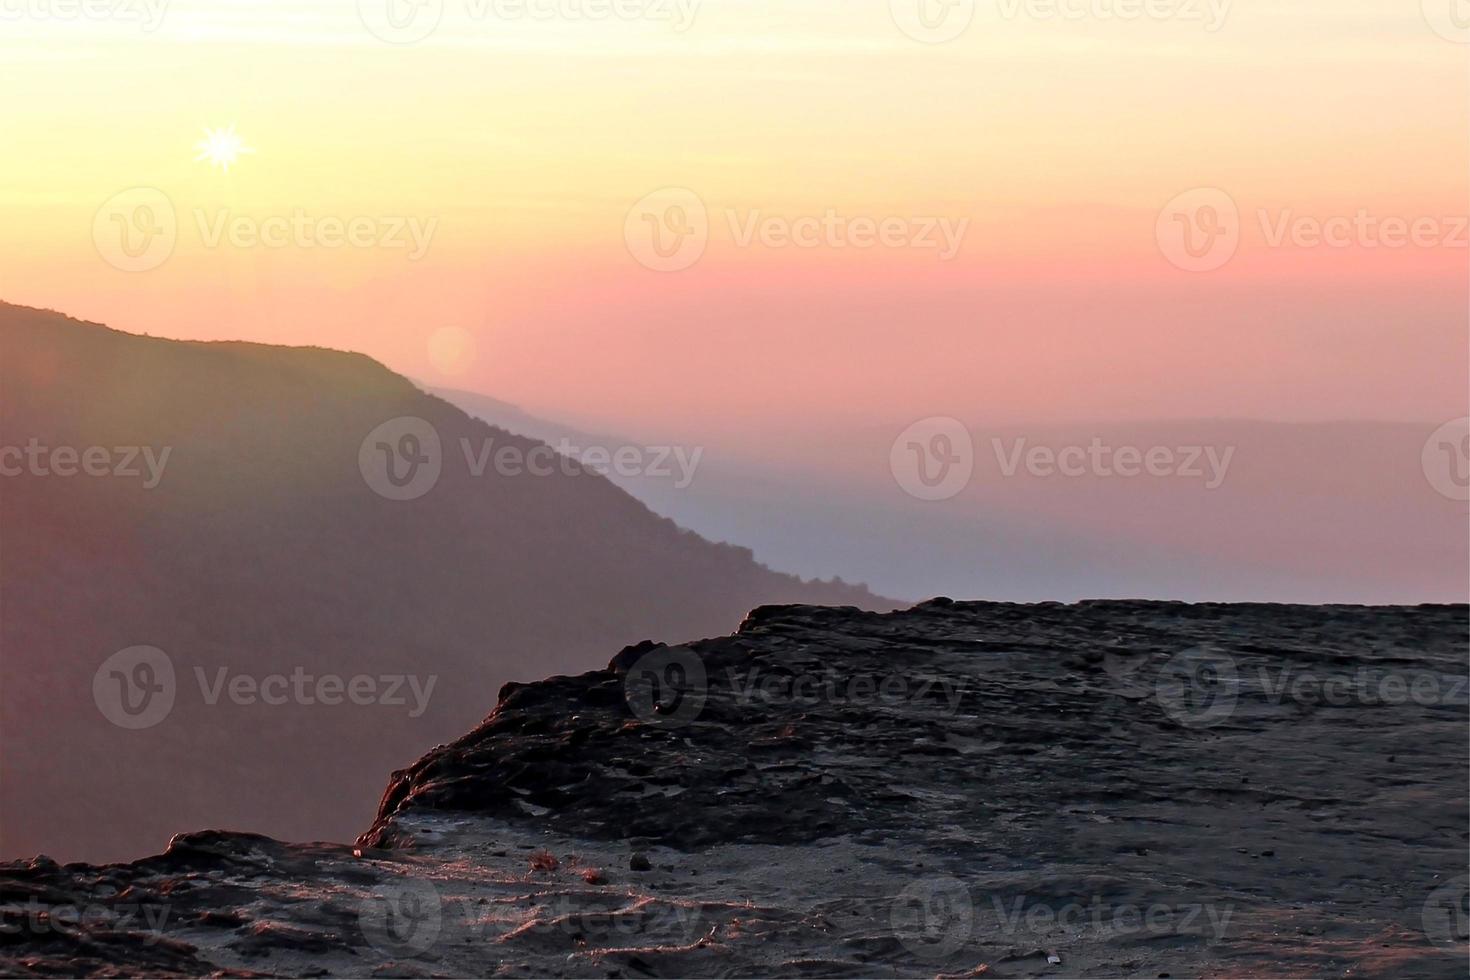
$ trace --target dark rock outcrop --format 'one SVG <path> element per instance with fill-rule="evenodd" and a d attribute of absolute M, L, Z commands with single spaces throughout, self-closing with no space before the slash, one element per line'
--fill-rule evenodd
<path fill-rule="evenodd" d="M 509 975 L 1464 976 L 1466 965 L 1466 607 L 1207 605 L 1112 601 L 1028 606 L 935 600 L 899 614 L 791 605 L 756 609 L 736 634 L 673 648 L 646 643 L 622 650 L 605 670 L 508 687 L 481 727 L 394 775 L 375 822 L 356 845 L 289 845 L 250 835 L 207 833 L 177 837 L 166 854 L 124 866 L 13 864 L 0 871 L 0 970 L 10 975 L 260 973 L 282 975 Z M 160 927 L 123 928 L 119 907 L 154 908 Z M 54 928 L 56 910 L 93 908 L 75 927 Z"/>

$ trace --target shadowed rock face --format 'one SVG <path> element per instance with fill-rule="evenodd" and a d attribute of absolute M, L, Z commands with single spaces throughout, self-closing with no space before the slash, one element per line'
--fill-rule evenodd
<path fill-rule="evenodd" d="M 800 606 L 761 607 L 733 635 L 673 648 L 644 644 L 622 650 L 606 670 L 507 687 L 481 727 L 393 776 L 376 820 L 354 848 L 212 832 L 178 837 L 165 855 L 122 866 L 11 864 L 0 875 L 0 969 L 11 975 L 260 973 L 349 975 L 1276 976 L 1464 976 L 1466 967 L 1466 606 L 1326 607 L 1108 602 L 1029 606 L 938 600 L 895 614 Z"/>

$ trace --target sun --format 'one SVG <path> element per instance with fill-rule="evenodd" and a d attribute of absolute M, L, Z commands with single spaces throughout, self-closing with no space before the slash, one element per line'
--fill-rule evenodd
<path fill-rule="evenodd" d="M 254 153 L 254 149 L 243 145 L 243 141 L 236 132 L 234 123 L 228 127 L 217 129 L 205 128 L 205 138 L 196 144 L 195 148 L 200 151 L 195 161 L 205 160 L 227 172 L 233 164 L 237 162 L 240 155 Z"/>

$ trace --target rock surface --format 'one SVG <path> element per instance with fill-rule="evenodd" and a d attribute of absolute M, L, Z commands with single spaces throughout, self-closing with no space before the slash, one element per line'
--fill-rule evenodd
<path fill-rule="evenodd" d="M 57 865 L 41 858 L 0 867 L 0 975 L 128 975 L 1011 976 L 1458 977 L 1467 975 L 1466 608 L 1224 605 L 1129 602 L 1023 605 L 938 601 L 884 615 L 847 608 L 761 607 L 733 635 L 671 648 L 647 644 L 623 650 L 604 671 L 505 688 L 495 712 L 476 730 L 393 776 L 374 824 L 355 844 L 283 844 L 257 835 L 211 832 L 178 836 L 163 855 L 120 866 Z"/>

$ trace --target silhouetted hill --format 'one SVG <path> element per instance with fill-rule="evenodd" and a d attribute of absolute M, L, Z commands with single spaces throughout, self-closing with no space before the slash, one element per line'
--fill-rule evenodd
<path fill-rule="evenodd" d="M 0 304 L 0 537 L 0 645 L 3 649 L 3 855 L 49 852 L 65 858 L 112 859 L 153 850 L 181 827 L 220 824 L 295 838 L 350 836 L 377 798 L 382 773 L 476 724 L 502 682 L 592 666 L 612 643 L 682 639 L 730 630 L 752 605 L 792 601 L 892 607 L 860 587 L 803 581 L 765 569 L 743 548 L 713 544 L 655 514 L 602 477 L 547 457 L 541 444 L 483 424 L 362 355 L 241 343 L 188 343 L 126 334 L 48 312 Z M 430 472 L 407 461 L 428 455 L 427 431 L 440 439 L 439 476 L 421 496 L 401 500 L 384 467 L 390 458 L 399 477 Z"/>

